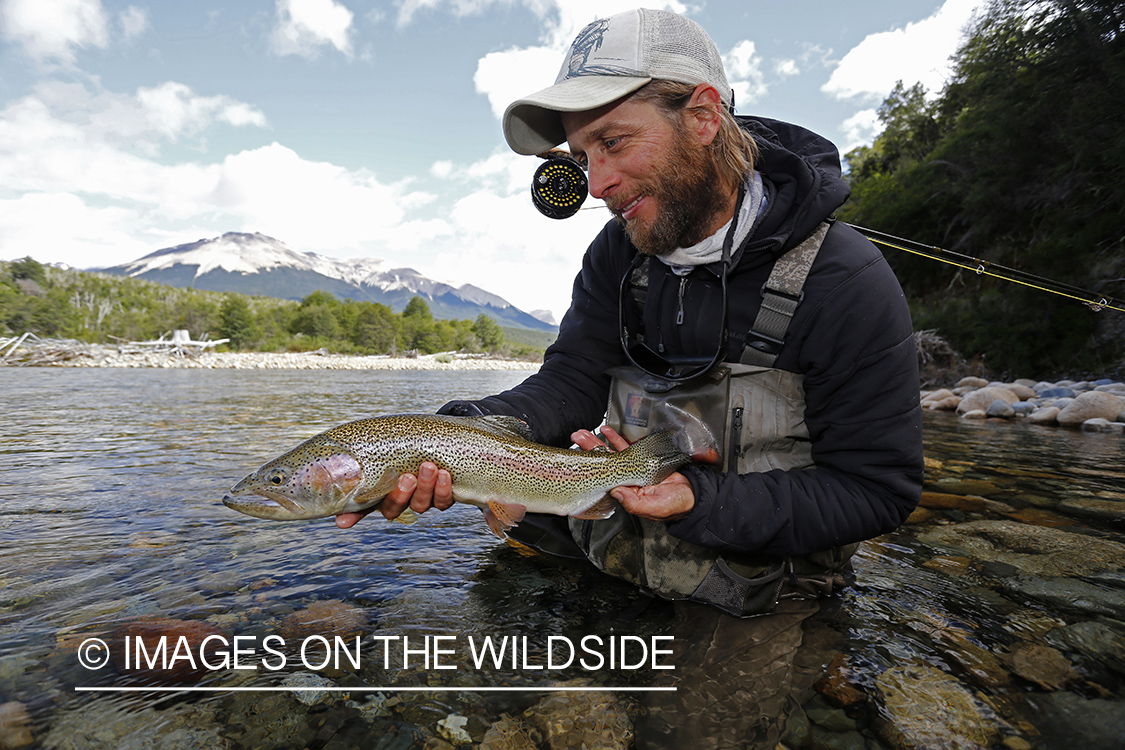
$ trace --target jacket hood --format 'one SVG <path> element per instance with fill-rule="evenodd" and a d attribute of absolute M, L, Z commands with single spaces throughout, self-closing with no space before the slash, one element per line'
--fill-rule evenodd
<path fill-rule="evenodd" d="M 754 232 L 737 252 L 734 262 L 739 263 L 744 255 L 753 255 L 746 261 L 755 266 L 774 259 L 803 241 L 823 221 L 833 215 L 849 196 L 850 188 L 843 179 L 838 149 L 829 140 L 803 127 L 768 118 L 740 116 L 736 118 L 741 126 L 754 136 L 761 152 L 754 167 L 764 176 L 769 201 L 767 212 Z"/>

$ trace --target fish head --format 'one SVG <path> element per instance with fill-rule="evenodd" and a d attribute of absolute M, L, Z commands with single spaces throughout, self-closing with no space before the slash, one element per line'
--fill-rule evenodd
<path fill-rule="evenodd" d="M 320 435 L 262 466 L 237 483 L 222 500 L 225 505 L 237 511 L 256 517 L 275 520 L 306 520 L 340 514 L 363 486 L 363 465 L 346 446 Z"/>

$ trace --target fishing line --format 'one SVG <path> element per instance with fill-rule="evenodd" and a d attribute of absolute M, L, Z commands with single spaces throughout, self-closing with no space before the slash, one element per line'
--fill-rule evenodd
<path fill-rule="evenodd" d="M 981 259 L 961 254 L 945 249 L 924 244 L 854 225 L 850 225 L 872 242 L 974 272 L 979 275 L 985 275 L 1079 301 L 1097 313 L 1106 308 L 1125 313 L 1125 307 L 1118 306 L 1112 296 L 1099 295 L 1091 291 Z"/>

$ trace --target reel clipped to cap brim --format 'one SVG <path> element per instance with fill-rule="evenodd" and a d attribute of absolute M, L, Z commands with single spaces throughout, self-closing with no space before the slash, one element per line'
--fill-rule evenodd
<path fill-rule="evenodd" d="M 585 173 L 575 160 L 566 152 L 555 150 L 542 155 L 546 160 L 534 173 L 531 188 L 533 203 L 540 212 L 553 219 L 564 219 L 573 216 L 581 207 L 588 195 L 588 183 Z"/>

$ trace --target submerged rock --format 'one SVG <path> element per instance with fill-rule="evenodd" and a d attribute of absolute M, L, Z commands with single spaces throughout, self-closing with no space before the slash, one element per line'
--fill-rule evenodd
<path fill-rule="evenodd" d="M 524 712 L 524 719 L 543 735 L 545 746 L 551 750 L 580 750 L 584 748 L 598 748 L 602 750 L 626 750 L 633 743 L 633 725 L 625 710 L 619 705 L 614 694 L 606 692 L 565 692 L 551 694 Z"/>
<path fill-rule="evenodd" d="M 1015 674 L 1049 691 L 1059 690 L 1069 683 L 1080 679 L 1078 673 L 1073 670 L 1069 661 L 1058 651 L 1048 646 L 1026 642 L 1021 642 L 1013 645 L 1004 660 L 1012 669 Z"/>
<path fill-rule="evenodd" d="M 980 520 L 927 530 L 918 537 L 923 542 L 966 550 L 977 558 L 1014 565 L 1022 574 L 1038 576 L 1076 576 L 1125 569 L 1125 545 L 1114 541 L 1042 526 L 1036 526 L 1005 520 Z"/>
<path fill-rule="evenodd" d="M 921 664 L 891 668 L 876 678 L 876 685 L 880 693 L 885 711 L 875 723 L 875 729 L 881 739 L 897 750 L 914 750 L 918 748 L 929 750 L 960 750 L 964 748 L 990 747 L 1000 734 L 1000 725 L 993 712 L 977 701 L 969 690 L 952 677 L 933 667 Z"/>
<path fill-rule="evenodd" d="M 330 705 L 339 700 L 346 700 L 350 699 L 350 693 L 323 689 L 327 688 L 335 688 L 337 684 L 326 678 L 315 674 L 304 672 L 289 674 L 280 684 L 281 687 L 292 688 L 291 693 L 299 702 L 305 705 L 312 706 L 323 704 Z"/>
<path fill-rule="evenodd" d="M 361 608 L 339 600 L 313 601 L 306 608 L 286 616 L 281 623 L 281 635 L 288 642 L 295 642 L 314 635 L 327 637 L 338 636 L 349 638 L 365 634 L 369 626 L 367 613 Z"/>
<path fill-rule="evenodd" d="M 15 701 L 0 704 L 0 748 L 6 750 L 26 747 L 33 744 L 35 740 L 30 728 L 31 717 L 23 703 Z"/>
<path fill-rule="evenodd" d="M 1087 700 L 1071 692 L 1063 691 L 1043 696 L 1042 703 L 1044 719 L 1041 725 L 1051 742 L 1048 747 L 1072 747 L 1084 750 L 1120 750 L 1125 732 L 1125 702 L 1109 700 Z"/>
<path fill-rule="evenodd" d="M 1010 578 L 998 582 L 1001 587 L 1008 591 L 1024 597 L 1033 599 L 1058 609 L 1110 616 L 1120 619 L 1125 617 L 1125 590 L 1101 586 L 1082 580 L 1067 578 L 1042 579 L 1038 578 Z"/>

